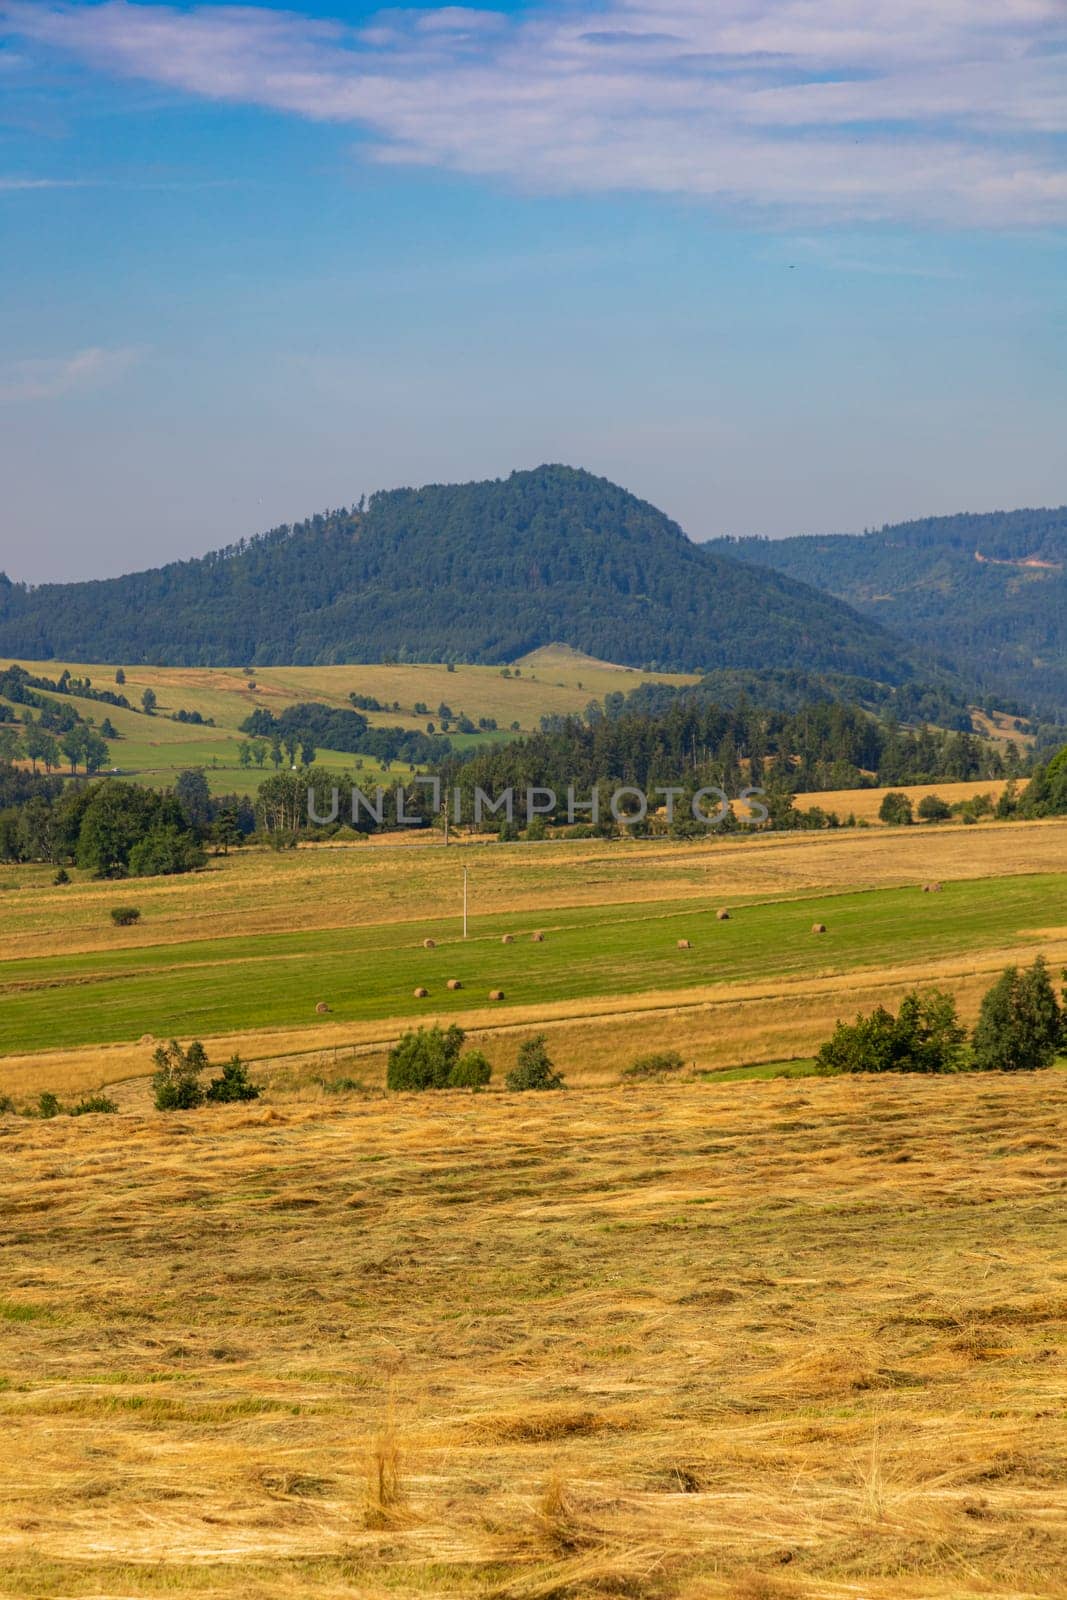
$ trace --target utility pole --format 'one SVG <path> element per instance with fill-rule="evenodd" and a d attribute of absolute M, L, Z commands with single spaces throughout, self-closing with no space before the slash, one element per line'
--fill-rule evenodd
<path fill-rule="evenodd" d="M 466 941 L 468 934 L 468 870 L 466 865 L 464 865 L 463 872 L 463 937 Z"/>

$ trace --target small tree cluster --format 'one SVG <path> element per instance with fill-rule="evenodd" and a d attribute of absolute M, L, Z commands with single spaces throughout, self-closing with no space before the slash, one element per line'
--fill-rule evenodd
<path fill-rule="evenodd" d="M 184 1050 L 177 1041 L 158 1046 L 153 1056 L 156 1071 L 152 1079 L 156 1108 L 161 1111 L 196 1109 L 206 1103 L 228 1103 L 253 1100 L 259 1097 L 261 1089 L 249 1080 L 246 1066 L 236 1054 L 224 1066 L 220 1075 L 212 1079 L 205 1090 L 200 1077 L 211 1066 L 201 1041 L 194 1041 Z"/>
<path fill-rule="evenodd" d="M 935 989 L 922 993 L 915 991 L 905 997 L 896 1016 L 881 1006 L 868 1016 L 860 1015 L 852 1025 L 839 1022 L 831 1038 L 818 1050 L 817 1067 L 825 1072 L 951 1072 L 961 1070 L 1024 1071 L 1050 1067 L 1061 1049 L 1067 1048 L 1067 1012 L 1057 999 L 1044 957 L 1039 956 L 1029 969 L 1008 968 L 984 996 L 968 1054 L 966 1028 L 959 1022 L 954 997 Z"/>
<path fill-rule="evenodd" d="M 387 1085 L 390 1090 L 401 1092 L 418 1092 L 437 1089 L 486 1087 L 491 1078 L 491 1066 L 482 1052 L 474 1050 L 464 1053 L 465 1032 L 455 1024 L 444 1030 L 436 1024 L 429 1028 L 420 1028 L 406 1032 L 389 1053 L 387 1067 Z"/>
<path fill-rule="evenodd" d="M 973 1065 L 980 1070 L 1020 1071 L 1035 1070 L 1050 1066 L 1065 1043 L 1065 1014 L 1057 1000 L 1043 956 L 1038 958 L 1031 967 L 1021 971 L 1014 966 L 1008 968 L 983 998 L 979 1019 L 973 1034 Z"/>
<path fill-rule="evenodd" d="M 45 1090 L 39 1094 L 35 1110 L 27 1110 L 23 1114 L 30 1116 L 34 1115 L 43 1120 L 51 1120 L 61 1115 L 78 1116 L 89 1114 L 117 1114 L 118 1106 L 112 1099 L 103 1093 L 91 1094 L 65 1109 L 55 1092 Z M 0 1113 L 16 1113 L 15 1103 L 7 1096 L 0 1096 Z"/>
<path fill-rule="evenodd" d="M 966 1030 L 959 1021 L 954 997 L 935 989 L 923 994 L 915 991 L 905 997 L 896 1016 L 880 1005 L 870 1016 L 858 1016 L 854 1025 L 838 1024 L 831 1039 L 822 1046 L 816 1059 L 820 1070 L 835 1072 L 910 1072 L 933 1073 L 956 1071 L 961 1064 Z"/>

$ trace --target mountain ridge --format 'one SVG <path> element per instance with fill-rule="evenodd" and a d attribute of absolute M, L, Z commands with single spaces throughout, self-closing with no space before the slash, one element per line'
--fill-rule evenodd
<path fill-rule="evenodd" d="M 736 538 L 708 541 L 708 548 L 790 576 L 838 597 L 922 650 L 935 649 L 980 688 L 999 689 L 1058 718 L 1067 718 L 1067 506 L 974 513 L 915 520 L 857 534 L 805 535 L 779 540 Z"/>
<path fill-rule="evenodd" d="M 0 653 L 28 659 L 91 659 L 178 665 L 311 664 L 382 659 L 504 662 L 555 640 L 602 659 L 672 670 L 700 670 L 720 665 L 836 671 L 895 684 L 917 676 L 918 658 L 886 629 L 804 584 L 695 543 L 662 511 L 613 484 L 577 468 L 548 465 L 481 483 L 383 490 L 355 508 L 328 512 L 210 553 L 123 577 L 30 587 L 7 582 L 0 590 Z"/>

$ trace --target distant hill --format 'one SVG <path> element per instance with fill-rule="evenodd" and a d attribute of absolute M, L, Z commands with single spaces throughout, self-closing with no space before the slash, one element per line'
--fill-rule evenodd
<path fill-rule="evenodd" d="M 838 596 L 872 619 L 883 622 L 914 645 L 948 655 L 969 680 L 992 689 L 1002 686 L 1020 700 L 1062 720 L 1067 718 L 1067 507 L 962 515 L 911 522 L 860 535 L 794 537 L 781 540 L 750 539 L 713 541 L 706 547 L 713 553 L 757 563 Z"/>
<path fill-rule="evenodd" d="M 29 588 L 0 579 L 0 655 L 173 665 L 318 664 L 381 660 L 504 662 L 554 641 L 611 661 L 680 671 L 720 667 L 842 673 L 896 685 L 916 678 L 915 658 L 890 632 L 835 599 L 735 556 L 695 545 L 661 512 L 606 480 L 569 467 L 547 466 L 502 480 L 377 493 L 365 508 L 329 512 L 198 559 L 111 580 Z"/>

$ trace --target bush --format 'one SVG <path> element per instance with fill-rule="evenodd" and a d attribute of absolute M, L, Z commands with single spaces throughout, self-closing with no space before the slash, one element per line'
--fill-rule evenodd
<path fill-rule="evenodd" d="M 624 1077 L 639 1079 L 657 1078 L 682 1070 L 684 1063 L 683 1057 L 677 1051 L 661 1051 L 639 1056 L 624 1071 Z"/>
<path fill-rule="evenodd" d="M 11 1097 L 5 1094 L 0 1094 L 0 1115 L 9 1115 L 14 1114 L 16 1110 L 15 1103 Z"/>
<path fill-rule="evenodd" d="M 1063 1041 L 1063 1016 L 1050 980 L 1044 958 L 1039 956 L 1031 967 L 1020 972 L 1016 966 L 1009 967 L 984 996 L 973 1038 L 973 1065 L 979 1070 L 1022 1071 L 1037 1070 L 1051 1066 Z"/>
<path fill-rule="evenodd" d="M 545 840 L 548 835 L 547 825 L 544 817 L 536 814 L 529 822 L 526 828 L 526 841 L 540 842 Z"/>
<path fill-rule="evenodd" d="M 491 1065 L 483 1053 L 477 1050 L 471 1050 L 462 1055 L 455 1064 L 449 1076 L 449 1087 L 478 1089 L 487 1086 L 491 1079 Z"/>
<path fill-rule="evenodd" d="M 66 869 L 61 867 L 54 876 L 53 881 L 53 886 L 62 886 L 70 883 L 71 881 L 69 874 Z"/>
<path fill-rule="evenodd" d="M 213 1079 L 206 1092 L 206 1100 L 213 1103 L 231 1103 L 255 1100 L 261 1095 L 261 1089 L 249 1080 L 246 1066 L 236 1054 L 223 1066 L 222 1075 Z"/>
<path fill-rule="evenodd" d="M 966 800 L 954 803 L 951 809 L 953 813 L 961 817 L 964 822 L 975 822 L 984 817 L 996 815 L 996 810 L 990 793 L 983 793 L 971 797 Z"/>
<path fill-rule="evenodd" d="M 86 1096 L 71 1108 L 70 1115 L 75 1116 L 90 1114 L 114 1114 L 118 1112 L 118 1105 L 109 1097 L 102 1094 Z"/>
<path fill-rule="evenodd" d="M 38 1116 L 43 1119 L 49 1120 L 59 1115 L 61 1110 L 60 1102 L 55 1094 L 49 1091 L 45 1091 L 40 1094 L 38 1102 Z"/>
<path fill-rule="evenodd" d="M 562 1089 L 564 1085 L 563 1077 L 556 1072 L 547 1051 L 546 1036 L 542 1033 L 533 1036 L 523 1042 L 519 1049 L 516 1066 L 506 1077 L 506 1086 L 509 1091 L 520 1092 Z"/>
<path fill-rule="evenodd" d="M 939 1073 L 960 1070 L 966 1030 L 959 1022 L 953 997 L 936 989 L 921 993 L 915 991 L 904 997 L 897 1017 L 880 1006 L 869 1016 L 858 1016 L 854 1025 L 838 1023 L 832 1038 L 822 1045 L 815 1060 L 819 1072 L 906 1072 Z"/>
<path fill-rule="evenodd" d="M 200 1041 L 193 1041 L 185 1052 L 177 1042 L 172 1040 L 168 1045 L 159 1045 L 153 1055 L 156 1071 L 152 1079 L 156 1109 L 163 1111 L 195 1109 L 203 1103 L 204 1091 L 200 1082 L 200 1075 L 208 1064 L 206 1053 Z"/>
<path fill-rule="evenodd" d="M 918 815 L 921 821 L 928 822 L 940 822 L 950 819 L 952 815 L 952 807 L 940 797 L 936 795 L 927 795 L 918 804 Z"/>
<path fill-rule="evenodd" d="M 879 818 L 884 823 L 895 826 L 912 824 L 914 819 L 912 803 L 909 797 L 902 792 L 890 791 L 884 798 L 879 809 Z"/>
<path fill-rule="evenodd" d="M 449 1088 L 452 1074 L 459 1060 L 465 1038 L 464 1031 L 454 1024 L 444 1031 L 436 1023 L 431 1029 L 408 1030 L 389 1053 L 387 1068 L 387 1085 L 390 1090 L 401 1092 Z"/>
<path fill-rule="evenodd" d="M 138 923 L 142 914 L 138 908 L 129 906 L 125 907 L 112 907 L 110 914 L 113 922 L 118 926 L 128 926 Z"/>

